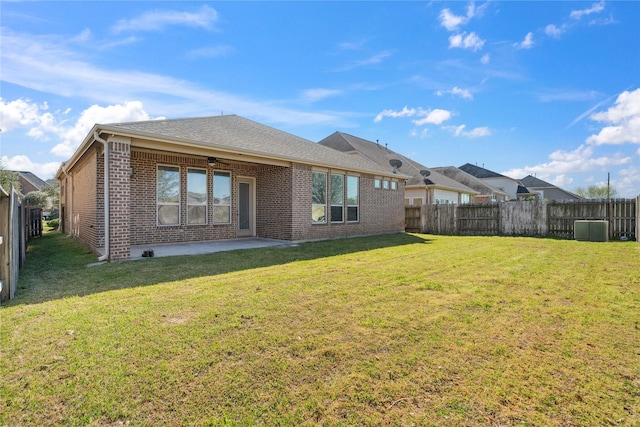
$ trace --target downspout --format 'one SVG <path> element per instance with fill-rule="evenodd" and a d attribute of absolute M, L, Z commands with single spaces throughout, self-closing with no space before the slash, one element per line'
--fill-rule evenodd
<path fill-rule="evenodd" d="M 107 141 L 101 138 L 98 131 L 94 131 L 94 139 L 98 142 L 102 143 L 104 148 L 103 152 L 104 154 L 104 239 L 105 253 L 97 259 L 99 261 L 103 261 L 108 260 L 110 253 L 110 244 L 109 199 L 109 145 Z"/>

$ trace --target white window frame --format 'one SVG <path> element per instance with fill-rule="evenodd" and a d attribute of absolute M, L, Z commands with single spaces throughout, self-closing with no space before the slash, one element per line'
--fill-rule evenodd
<path fill-rule="evenodd" d="M 312 170 L 312 187 L 311 191 L 312 205 L 312 212 L 311 219 L 313 224 L 326 224 L 329 222 L 327 216 L 328 211 L 327 206 L 328 197 L 327 196 L 327 182 L 329 174 L 327 171 L 320 171 Z M 324 203 L 314 203 L 313 187 L 314 185 L 314 175 L 318 174 L 324 175 Z M 314 209 L 322 207 L 324 211 L 324 215 L 322 216 L 323 220 L 315 221 L 313 217 Z"/>
<path fill-rule="evenodd" d="M 332 172 L 330 175 L 330 182 L 331 186 L 330 189 L 331 191 L 329 203 L 329 221 L 332 223 L 344 223 L 345 219 L 345 177 L 344 173 L 336 172 Z M 333 187 L 333 177 L 335 176 L 341 178 L 342 182 L 341 201 L 339 204 L 337 203 L 334 204 L 333 199 L 334 192 Z M 338 207 L 338 205 L 341 209 L 341 219 L 333 221 L 333 207 Z"/>
<path fill-rule="evenodd" d="M 398 182 L 397 180 L 393 180 L 391 181 L 391 185 L 390 189 L 394 191 L 398 189 Z"/>
<path fill-rule="evenodd" d="M 207 169 L 199 168 L 187 167 L 187 177 L 186 181 L 187 191 L 187 225 L 208 225 L 208 176 Z M 204 172 L 205 184 L 204 192 L 205 198 L 204 203 L 190 203 L 189 199 L 190 183 L 190 179 L 189 179 L 191 171 L 196 171 L 200 173 Z M 204 206 L 205 210 L 204 215 L 204 223 L 192 223 L 189 213 L 192 206 Z"/>
<path fill-rule="evenodd" d="M 384 179 L 382 182 L 383 188 L 385 190 L 389 190 L 390 188 L 390 181 L 388 179 Z"/>
<path fill-rule="evenodd" d="M 346 194 L 346 204 L 347 208 L 346 217 L 347 223 L 358 223 L 360 220 L 360 211 L 359 207 L 360 193 L 360 177 L 353 175 L 347 175 L 346 180 L 346 184 L 345 188 Z M 357 181 L 356 191 L 357 203 L 355 204 L 350 204 L 349 201 L 350 197 L 349 188 L 349 179 L 356 179 Z M 357 220 L 349 220 L 349 208 L 353 208 L 354 206 L 357 210 Z"/>
<path fill-rule="evenodd" d="M 233 183 L 233 179 L 232 175 L 230 171 L 222 170 L 214 170 L 212 174 L 212 220 L 213 224 L 220 225 L 227 225 L 232 223 L 232 209 L 233 197 L 232 193 Z M 220 203 L 216 203 L 215 195 L 216 187 L 215 180 L 216 174 L 221 175 L 223 174 L 228 176 L 229 180 L 229 203 L 227 204 Z M 228 207 L 229 213 L 228 220 L 223 222 L 221 221 L 216 221 L 216 207 Z"/>
<path fill-rule="evenodd" d="M 156 167 L 156 225 L 161 227 L 168 226 L 179 226 L 181 223 L 181 168 L 180 166 L 164 164 L 158 164 Z M 160 202 L 159 197 L 158 191 L 158 187 L 160 172 L 160 168 L 166 168 L 177 169 L 178 179 L 177 190 L 178 188 L 177 202 Z M 178 210 L 177 223 L 172 223 L 166 224 L 160 223 L 160 218 L 159 211 L 161 206 L 177 206 Z"/>
<path fill-rule="evenodd" d="M 374 179 L 374 188 L 378 189 L 382 188 L 382 183 L 381 185 L 382 178 L 377 176 Z"/>

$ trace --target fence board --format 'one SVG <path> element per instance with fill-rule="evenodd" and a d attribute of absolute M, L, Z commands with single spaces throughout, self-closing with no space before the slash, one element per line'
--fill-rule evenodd
<path fill-rule="evenodd" d="M 574 221 L 579 220 L 608 220 L 610 225 L 609 238 L 613 240 L 625 239 L 638 240 L 638 216 L 640 196 L 636 199 L 589 200 L 571 201 L 512 201 L 492 204 L 444 205 L 423 206 L 419 211 L 415 206 L 407 207 L 407 224 L 411 223 L 411 229 L 432 234 L 484 235 L 543 236 L 574 239 Z M 422 218 L 418 218 L 418 213 Z"/>

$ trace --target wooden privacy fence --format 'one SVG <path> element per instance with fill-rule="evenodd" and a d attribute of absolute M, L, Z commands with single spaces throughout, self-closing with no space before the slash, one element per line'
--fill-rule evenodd
<path fill-rule="evenodd" d="M 638 240 L 640 226 L 637 220 L 640 209 L 640 196 L 635 199 L 590 200 L 570 201 L 513 201 L 489 204 L 407 206 L 405 210 L 406 231 L 433 234 L 456 235 L 491 235 L 555 237 L 572 239 L 574 235 L 574 220 L 607 220 L 609 224 L 609 238 L 613 240 L 625 239 Z"/>
<path fill-rule="evenodd" d="M 28 214 L 16 190 L 12 188 L 7 192 L 0 186 L 0 279 L 2 282 L 2 288 L 0 291 L 0 301 L 13 298 L 17 287 L 19 268 L 26 262 L 27 230 L 25 224 Z"/>

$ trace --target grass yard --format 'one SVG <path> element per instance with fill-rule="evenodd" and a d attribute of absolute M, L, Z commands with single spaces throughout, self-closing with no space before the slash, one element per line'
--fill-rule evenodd
<path fill-rule="evenodd" d="M 293 247 L 267 248 L 188 257 L 158 258 L 88 267 L 96 258 L 61 233 L 53 233 L 36 240 L 30 248 L 26 267 L 22 270 L 16 299 L 0 306 L 0 425 L 16 426 L 31 425 L 248 425 L 418 425 L 422 426 L 509 425 L 547 426 L 640 425 L 640 244 L 633 242 L 592 243 L 549 239 L 399 235 L 309 243 Z"/>

